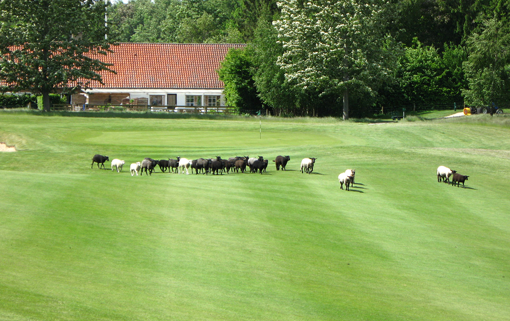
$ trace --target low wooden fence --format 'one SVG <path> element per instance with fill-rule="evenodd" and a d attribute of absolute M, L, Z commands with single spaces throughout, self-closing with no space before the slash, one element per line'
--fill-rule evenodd
<path fill-rule="evenodd" d="M 52 111 L 62 111 L 85 112 L 155 112 L 178 113 L 210 114 L 233 114 L 237 111 L 234 107 L 226 106 L 158 106 L 136 105 L 84 105 L 56 104 L 50 107 Z"/>

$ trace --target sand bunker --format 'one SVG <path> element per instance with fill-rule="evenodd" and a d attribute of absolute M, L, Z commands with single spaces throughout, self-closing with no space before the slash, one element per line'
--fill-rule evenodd
<path fill-rule="evenodd" d="M 0 152 L 16 152 L 16 150 L 15 146 L 8 146 L 6 143 L 0 142 Z"/>

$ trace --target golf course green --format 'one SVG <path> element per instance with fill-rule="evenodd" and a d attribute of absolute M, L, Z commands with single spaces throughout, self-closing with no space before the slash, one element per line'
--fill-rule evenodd
<path fill-rule="evenodd" d="M 16 147 L 17 152 L 0 152 L 0 320 L 418 320 L 451 321 L 510 320 L 510 117 L 482 115 L 444 119 L 425 120 L 416 117 L 396 122 L 343 121 L 331 118 L 220 117 L 216 118 L 186 117 L 96 117 L 0 111 L 0 141 Z M 162 173 L 159 168 L 150 176 L 130 176 L 129 165 L 145 158 L 167 159 L 179 156 L 187 159 L 244 156 L 262 156 L 270 161 L 266 174 L 236 173 L 213 175 Z M 437 182 L 436 169 L 441 164 L 469 177 L 463 188 Z M 120 173 L 91 164 L 95 153 L 126 161 Z M 349 191 L 341 190 L 337 176 L 350 167 L 356 170 L 356 183 Z M 317 157 L 313 173 L 304 175 L 300 170 L 301 158 Z M 276 171 L 273 161 L 277 155 L 291 156 L 286 171 Z"/>

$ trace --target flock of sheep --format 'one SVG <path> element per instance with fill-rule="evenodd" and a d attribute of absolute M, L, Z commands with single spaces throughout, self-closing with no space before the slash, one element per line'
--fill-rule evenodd
<path fill-rule="evenodd" d="M 197 174 L 201 173 L 204 174 L 212 173 L 217 175 L 231 172 L 239 172 L 244 173 L 248 167 L 251 173 L 266 172 L 268 161 L 261 156 L 257 158 L 250 158 L 249 156 L 239 157 L 232 157 L 228 159 L 222 159 L 219 155 L 215 158 L 202 158 L 191 160 L 185 158 L 177 157 L 177 159 L 159 160 L 155 160 L 151 158 L 146 158 L 141 162 L 131 163 L 130 168 L 131 176 L 143 175 L 144 170 L 147 175 L 151 175 L 157 164 L 162 172 L 168 171 L 178 173 L 189 174 L 189 168 Z M 437 170 L 437 178 L 438 182 L 443 182 L 450 183 L 450 176 L 452 179 L 452 186 L 463 184 L 463 188 L 468 176 L 462 175 L 447 167 L 443 166 L 439 166 Z M 345 189 L 349 192 L 349 187 L 354 184 L 355 174 L 355 169 L 348 169 L 344 172 L 339 174 L 338 178 L 341 190 L 345 184 Z M 305 158 L 301 161 L 300 172 L 309 174 L 313 172 L 315 162 L 317 158 Z M 277 170 L 285 170 L 287 163 L 291 157 L 278 155 L 273 161 Z M 92 159 L 91 169 L 96 162 L 98 167 L 105 168 L 104 162 L 109 161 L 109 157 L 97 154 Z M 116 159 L 111 160 L 111 169 L 120 172 L 125 164 L 125 160 Z"/>
<path fill-rule="evenodd" d="M 131 176 L 143 175 L 144 170 L 147 175 L 151 175 L 157 165 L 163 173 L 167 170 L 170 172 L 189 174 L 189 169 L 192 172 L 206 174 L 210 173 L 218 175 L 225 173 L 241 171 L 243 173 L 249 168 L 250 172 L 254 173 L 258 172 L 262 174 L 266 171 L 268 164 L 268 160 L 260 156 L 256 158 L 251 158 L 248 156 L 242 157 L 240 156 L 227 159 L 222 159 L 219 155 L 215 158 L 202 158 L 191 160 L 185 158 L 177 157 L 177 159 L 159 160 L 155 160 L 151 158 L 146 158 L 141 162 L 131 163 L 130 168 Z M 301 172 L 310 174 L 313 170 L 316 158 L 304 158 L 301 164 Z M 285 170 L 287 163 L 290 159 L 290 156 L 280 156 L 275 157 L 274 161 L 277 170 Z M 95 154 L 92 159 L 91 169 L 96 162 L 99 168 L 105 168 L 104 162 L 109 161 L 109 156 Z M 116 159 L 111 160 L 111 169 L 120 172 L 125 164 L 125 160 Z"/>

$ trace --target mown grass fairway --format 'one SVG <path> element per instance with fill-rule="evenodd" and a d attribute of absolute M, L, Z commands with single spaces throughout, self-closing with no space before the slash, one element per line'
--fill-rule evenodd
<path fill-rule="evenodd" d="M 457 119 L 376 124 L 343 122 L 332 119 L 262 119 L 262 135 L 259 119 L 174 119 L 66 117 L 0 113 L 0 142 L 17 145 L 18 153 L 0 153 L 0 320 L 450 320 L 510 320 L 510 118 L 485 116 Z M 291 155 L 286 172 L 277 171 L 271 162 L 266 174 L 182 175 L 157 172 L 151 176 L 130 177 L 129 164 L 150 156 L 154 159 L 216 157 L 261 155 L 272 161 L 277 155 Z M 469 177 L 464 189 L 438 182 L 435 175 L 438 165 L 446 165 Z M 127 161 L 122 173 L 105 170 L 91 169 L 91 158 L 97 153 Z M 349 192 L 340 190 L 337 175 L 348 168 L 356 168 L 356 186 Z M 309 176 L 298 171 L 303 157 L 318 157 L 314 172 Z"/>

